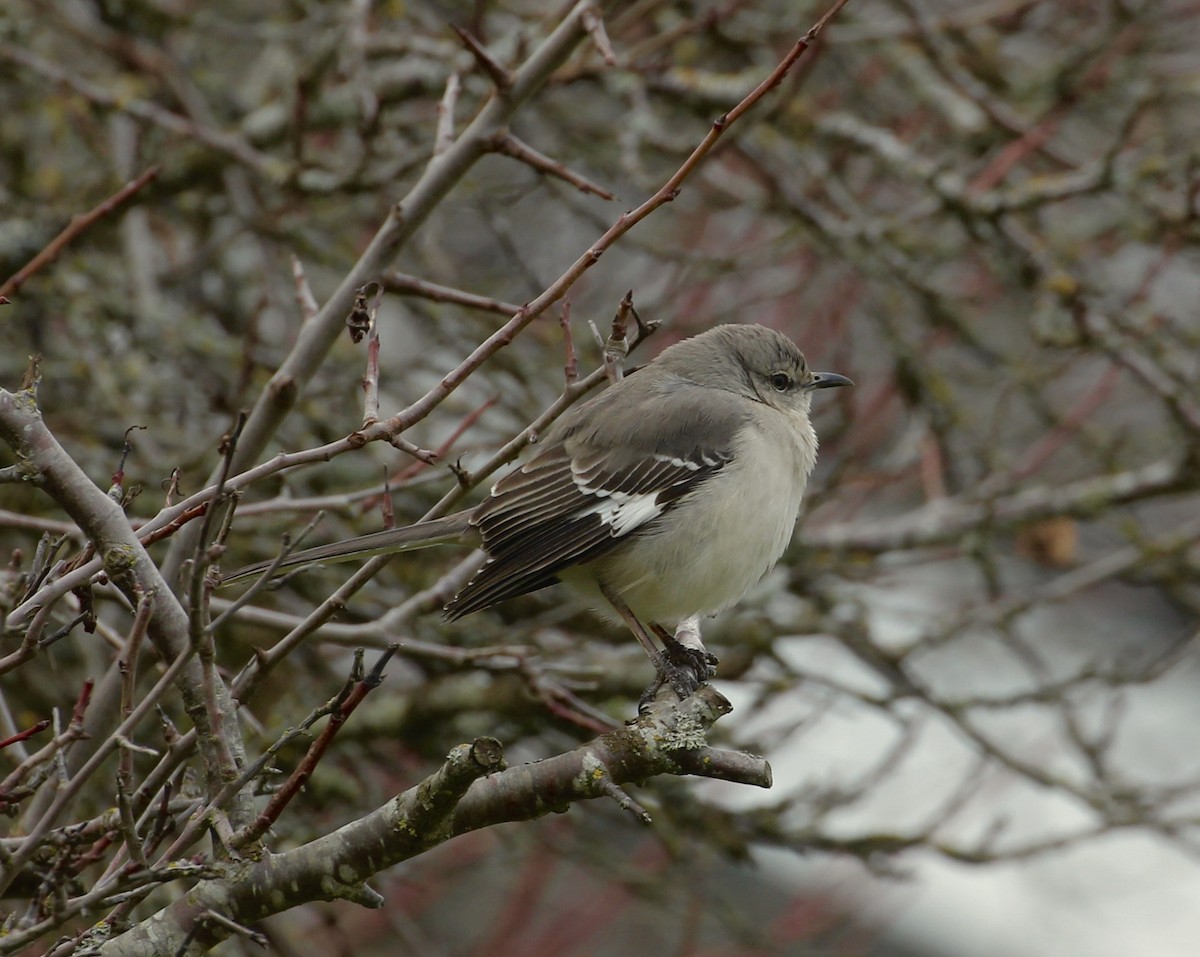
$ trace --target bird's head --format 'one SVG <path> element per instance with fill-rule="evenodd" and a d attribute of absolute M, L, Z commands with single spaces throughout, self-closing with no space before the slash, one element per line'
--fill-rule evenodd
<path fill-rule="evenodd" d="M 808 368 L 804 355 L 793 342 L 781 333 L 761 325 L 725 324 L 676 344 L 663 352 L 658 359 L 676 373 L 706 386 L 728 390 L 788 413 L 808 411 L 813 392 L 819 389 L 852 385 L 851 379 L 837 373 L 815 372 Z"/>

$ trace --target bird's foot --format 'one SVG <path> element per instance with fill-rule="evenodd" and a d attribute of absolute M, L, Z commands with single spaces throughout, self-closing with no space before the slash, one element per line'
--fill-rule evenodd
<path fill-rule="evenodd" d="M 674 665 L 691 670 L 699 684 L 703 684 L 715 675 L 718 659 L 706 651 L 701 638 L 698 616 L 692 616 L 680 622 L 673 635 L 660 626 L 653 626 L 663 645 L 666 659 Z"/>
<path fill-rule="evenodd" d="M 697 687 L 715 676 L 719 660 L 700 644 L 687 644 L 670 635 L 663 638 L 664 648 L 664 656 L 669 664 L 694 676 Z"/>
<path fill-rule="evenodd" d="M 715 675 L 718 659 L 706 651 L 700 639 L 697 620 L 689 619 L 681 623 L 674 636 L 658 625 L 651 626 L 663 644 L 663 653 L 655 658 L 656 676 L 654 682 L 648 687 L 639 700 L 639 713 L 645 710 L 653 701 L 664 685 L 668 685 L 682 699 L 688 697 Z"/>

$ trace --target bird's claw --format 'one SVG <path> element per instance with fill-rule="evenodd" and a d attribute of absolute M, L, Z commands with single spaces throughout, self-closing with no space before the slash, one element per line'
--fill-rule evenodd
<path fill-rule="evenodd" d="M 716 675 L 716 667 L 719 663 L 718 659 L 699 645 L 684 644 L 673 637 L 668 636 L 663 638 L 665 659 L 671 665 L 682 670 L 690 670 L 696 681 L 696 688 Z"/>
<path fill-rule="evenodd" d="M 656 671 L 655 679 L 639 699 L 638 712 L 642 713 L 651 705 L 664 685 L 668 685 L 681 700 L 688 697 L 715 675 L 719 660 L 705 649 L 685 645 L 671 637 L 663 637 L 664 653 L 655 661 Z"/>

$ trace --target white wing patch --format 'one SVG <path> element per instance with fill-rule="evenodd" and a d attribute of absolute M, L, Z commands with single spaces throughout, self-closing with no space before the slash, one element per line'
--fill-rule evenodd
<path fill-rule="evenodd" d="M 631 493 L 588 484 L 587 480 L 580 476 L 573 465 L 572 471 L 575 484 L 581 493 L 599 500 L 579 511 L 578 515 L 597 515 L 603 524 L 610 529 L 614 537 L 621 537 L 662 514 L 664 509 L 659 503 L 659 491 Z M 691 463 L 675 462 L 671 464 L 685 465 L 690 468 L 696 468 Z"/>
<path fill-rule="evenodd" d="M 580 513 L 581 515 L 596 514 L 606 526 L 610 527 L 615 537 L 620 537 L 662 514 L 662 510 L 657 501 L 657 494 L 642 494 L 630 495 L 622 493 L 595 492 L 589 489 L 590 493 L 607 496 Z"/>
<path fill-rule="evenodd" d="M 602 452 L 585 444 L 571 453 L 562 443 L 547 448 L 525 465 L 495 482 L 492 495 L 478 506 L 470 520 L 480 531 L 489 560 L 445 609 L 451 620 L 553 583 L 563 569 L 597 559 L 628 538 L 639 534 L 731 461 L 729 448 L 696 448 L 689 452 L 635 451 Z"/>

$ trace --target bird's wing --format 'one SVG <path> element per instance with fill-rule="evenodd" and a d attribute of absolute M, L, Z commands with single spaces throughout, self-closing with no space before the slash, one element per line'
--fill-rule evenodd
<path fill-rule="evenodd" d="M 651 442 L 658 450 L 620 445 L 598 445 L 577 434 L 551 444 L 526 465 L 501 479 L 472 516 L 489 557 L 482 569 L 446 607 L 447 617 L 453 619 L 556 582 L 558 571 L 596 559 L 638 529 L 646 529 L 677 502 L 716 474 L 732 460 L 732 426 L 708 432 L 713 441 L 706 447 L 681 448 L 679 440 Z"/>

